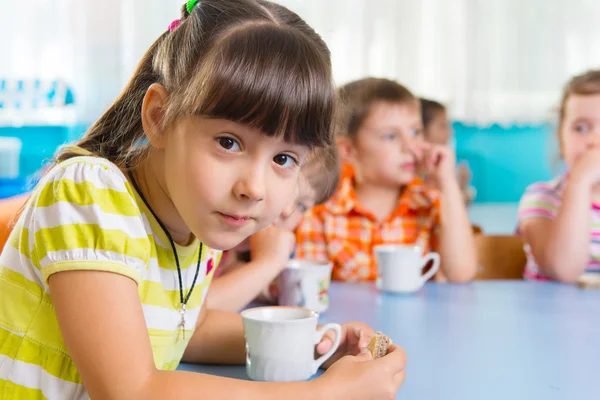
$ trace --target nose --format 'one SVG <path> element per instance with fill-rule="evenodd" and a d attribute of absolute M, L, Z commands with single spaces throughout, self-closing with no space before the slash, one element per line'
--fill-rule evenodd
<path fill-rule="evenodd" d="M 587 147 L 590 148 L 595 148 L 600 147 L 600 130 L 596 130 L 591 136 L 587 144 Z"/>
<path fill-rule="evenodd" d="M 402 153 L 410 153 L 418 159 L 422 157 L 423 153 L 424 143 L 421 139 L 417 138 L 410 137 L 406 137 L 403 141 L 402 147 L 403 147 Z"/>
<path fill-rule="evenodd" d="M 237 180 L 233 188 L 234 195 L 240 200 L 256 202 L 264 200 L 266 191 L 266 169 L 257 163 L 245 170 L 241 169 L 237 170 L 242 174 Z"/>

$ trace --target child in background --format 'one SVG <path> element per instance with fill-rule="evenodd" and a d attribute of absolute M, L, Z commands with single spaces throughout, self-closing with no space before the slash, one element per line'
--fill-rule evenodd
<path fill-rule="evenodd" d="M 531 279 L 546 280 L 550 279 L 568 283 L 576 281 L 581 274 L 587 271 L 600 272 L 600 70 L 593 70 L 573 78 L 565 85 L 560 105 L 558 132 L 561 156 L 566 166 L 566 172 L 547 182 L 539 182 L 529 186 L 521 199 L 519 207 L 519 233 L 526 244 L 527 262 L 525 277 Z"/>
<path fill-rule="evenodd" d="M 325 202 L 336 189 L 339 177 L 339 170 L 337 153 L 335 145 L 317 149 L 309 155 L 301 169 L 297 196 L 286 208 L 274 224 L 261 230 L 232 250 L 224 252 L 226 264 L 222 261 L 216 272 L 223 271 L 213 281 L 206 300 L 208 308 L 233 311 L 238 311 L 256 298 L 260 302 L 275 303 L 278 291 L 274 282 L 267 287 L 264 282 L 273 282 L 287 263 L 295 245 L 295 230 L 303 214 L 316 205 Z"/>
<path fill-rule="evenodd" d="M 423 125 L 423 139 L 429 143 L 439 145 L 448 146 L 452 138 L 452 129 L 445 106 L 438 102 L 432 100 L 421 98 L 421 113 Z M 467 163 L 459 163 L 457 170 L 458 181 L 466 204 L 470 204 L 473 200 L 475 196 L 475 189 L 470 184 L 472 175 Z"/>
<path fill-rule="evenodd" d="M 297 258 L 319 261 L 331 260 L 334 264 L 333 279 L 345 281 L 375 280 L 377 272 L 373 246 L 380 244 L 420 245 L 424 252 L 437 251 L 441 254 L 441 271 L 450 281 L 463 282 L 471 280 L 475 274 L 476 262 L 472 233 L 459 186 L 456 180 L 454 155 L 447 147 L 427 144 L 420 139 L 422 128 L 419 101 L 405 88 L 396 82 L 385 79 L 366 78 L 346 85 L 340 89 L 340 97 L 346 103 L 338 144 L 341 157 L 351 165 L 343 177 L 338 190 L 328 202 L 309 211 L 303 219 L 297 231 Z M 422 164 L 440 191 L 426 187 L 416 173 L 418 164 Z"/>
<path fill-rule="evenodd" d="M 182 15 L 149 49 L 120 97 L 76 144 L 62 149 L 31 195 L 0 258 L 0 398 L 7 400 L 28 398 L 111 399 L 217 398 L 222 399 L 388 398 L 404 381 L 404 353 L 395 346 L 388 355 L 375 361 L 363 350 L 374 330 L 362 323 L 343 324 L 342 345 L 327 366 L 336 363 L 321 377 L 308 382 L 280 383 L 251 382 L 174 370 L 180 361 L 216 364 L 244 364 L 245 346 L 243 323 L 239 314 L 206 309 L 203 301 L 223 249 L 233 248 L 252 234 L 274 222 L 297 190 L 300 167 L 312 148 L 333 145 L 332 124 L 336 100 L 329 51 L 321 38 L 292 11 L 263 0 L 190 0 L 183 8 Z M 327 338 L 315 347 L 321 355 L 332 347 Z"/>
<path fill-rule="evenodd" d="M 23 208 L 29 196 L 28 194 L 26 194 L 0 200 L 0 252 L 1 252 L 6 242 L 13 227 L 13 223 L 15 222 L 20 210 Z"/>

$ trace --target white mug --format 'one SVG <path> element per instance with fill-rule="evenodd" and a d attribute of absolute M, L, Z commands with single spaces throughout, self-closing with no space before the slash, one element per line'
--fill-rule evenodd
<path fill-rule="evenodd" d="M 439 254 L 433 252 L 422 256 L 422 248 L 418 246 L 402 245 L 379 245 L 374 247 L 374 249 L 378 267 L 377 288 L 383 291 L 401 293 L 409 293 L 414 292 L 421 288 L 439 269 L 440 259 Z M 431 269 L 423 276 L 423 269 L 429 261 L 434 261 Z"/>
<path fill-rule="evenodd" d="M 299 260 L 290 260 L 278 278 L 278 288 L 279 294 L 278 305 L 304 307 L 319 312 L 325 311 L 329 305 L 328 291 L 331 279 L 332 263 L 323 263 Z"/>
<path fill-rule="evenodd" d="M 246 370 L 250 379 L 260 381 L 282 382 L 307 380 L 316 373 L 319 367 L 332 356 L 339 346 L 341 338 L 341 326 L 337 324 L 327 324 L 317 331 L 318 313 L 304 308 L 268 306 L 244 310 L 241 314 L 244 325 L 246 344 Z M 314 358 L 315 347 L 321 340 L 327 330 L 335 330 L 335 338 L 332 348 L 325 354 L 316 360 Z"/>

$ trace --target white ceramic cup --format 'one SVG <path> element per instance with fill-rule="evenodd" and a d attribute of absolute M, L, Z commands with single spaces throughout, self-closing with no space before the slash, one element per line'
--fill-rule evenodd
<path fill-rule="evenodd" d="M 241 314 L 244 324 L 246 344 L 246 370 L 250 380 L 280 382 L 308 380 L 318 369 L 338 348 L 341 338 L 341 326 L 337 324 L 327 324 L 317 331 L 318 312 L 298 307 L 284 307 L 270 306 L 245 310 Z M 335 338 L 332 349 L 315 361 L 314 357 L 315 347 L 329 329 L 335 331 Z"/>
<path fill-rule="evenodd" d="M 278 284 L 279 296 L 278 305 L 304 307 L 319 312 L 325 311 L 329 305 L 328 291 L 331 279 L 332 263 L 322 263 L 300 260 L 290 260 L 278 278 Z"/>
<path fill-rule="evenodd" d="M 440 258 L 438 253 L 431 252 L 423 256 L 421 247 L 417 246 L 397 245 L 379 245 L 374 247 L 374 252 L 376 257 L 378 269 L 378 275 L 376 283 L 377 288 L 383 291 L 401 293 L 411 293 L 418 290 L 437 272 L 440 262 Z M 423 274 L 423 269 L 429 261 L 434 261 L 431 269 L 425 274 Z"/>

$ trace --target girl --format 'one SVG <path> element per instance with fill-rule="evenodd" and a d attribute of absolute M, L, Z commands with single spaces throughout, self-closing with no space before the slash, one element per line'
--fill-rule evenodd
<path fill-rule="evenodd" d="M 528 187 L 520 202 L 519 209 L 519 232 L 526 244 L 525 249 L 528 260 L 525 273 L 525 278 L 545 280 L 551 279 L 563 282 L 574 282 L 585 271 L 600 271 L 600 70 L 594 70 L 575 77 L 568 82 L 564 89 L 560 105 L 558 132 L 561 155 L 566 167 L 566 171 L 549 182 L 538 182 Z"/>
<path fill-rule="evenodd" d="M 207 299 L 207 307 L 223 310 L 237 311 L 248 305 L 254 299 L 264 303 L 275 303 L 278 295 L 277 285 L 273 281 L 283 269 L 289 260 L 295 244 L 294 232 L 303 214 L 317 204 L 325 202 L 332 194 L 338 184 L 339 170 L 337 153 L 335 145 L 317 149 L 308 157 L 302 167 L 298 184 L 298 195 L 285 209 L 273 225 L 258 232 L 234 249 L 224 253 L 226 264 L 222 260 L 217 271 L 219 275 L 212 284 Z M 273 282 L 267 287 L 264 282 Z"/>
<path fill-rule="evenodd" d="M 206 397 L 223 398 L 392 398 L 404 378 L 404 353 L 396 346 L 386 358 L 371 360 L 367 353 L 358 354 L 373 330 L 358 323 L 344 325 L 343 343 L 333 361 L 340 359 L 321 379 L 296 383 L 258 383 L 173 371 L 181 361 L 201 363 L 243 363 L 245 359 L 243 325 L 239 314 L 207 310 L 202 304 L 222 249 L 232 248 L 251 234 L 273 222 L 294 194 L 300 166 L 312 148 L 329 145 L 335 97 L 328 49 L 322 41 L 298 16 L 275 4 L 259 0 L 191 0 L 184 6 L 182 16 L 149 49 L 123 93 L 77 144 L 58 152 L 56 164 L 41 180 L 31 196 L 0 258 L 0 397 L 4 399 L 51 398 L 150 399 Z M 331 347 L 330 339 L 316 346 L 320 354 Z"/>
<path fill-rule="evenodd" d="M 452 138 L 452 127 L 449 120 L 447 111 L 445 106 L 436 101 L 421 98 L 421 114 L 423 125 L 423 137 L 427 142 L 437 145 L 448 146 Z M 459 184 L 466 204 L 470 204 L 473 200 L 475 196 L 475 189 L 470 184 L 472 174 L 466 162 L 460 163 L 457 167 L 457 175 Z"/>

